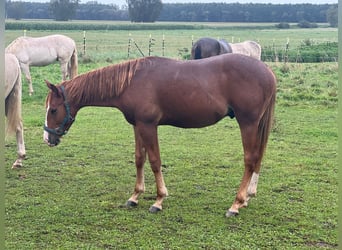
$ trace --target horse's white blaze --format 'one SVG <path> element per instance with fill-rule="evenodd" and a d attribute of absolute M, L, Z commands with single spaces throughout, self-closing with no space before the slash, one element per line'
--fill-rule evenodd
<path fill-rule="evenodd" d="M 48 143 L 48 132 L 44 130 L 43 136 L 44 142 Z M 46 111 L 45 124 L 46 128 L 48 126 L 47 121 L 47 115 L 50 108 L 50 107 L 48 104 Z"/>

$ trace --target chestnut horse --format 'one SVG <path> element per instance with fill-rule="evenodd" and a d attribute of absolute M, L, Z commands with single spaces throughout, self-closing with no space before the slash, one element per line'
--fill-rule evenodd
<path fill-rule="evenodd" d="M 241 207 L 247 206 L 249 198 L 256 194 L 257 183 L 262 159 L 271 127 L 276 93 L 276 79 L 273 73 L 263 62 L 247 56 L 236 54 L 226 54 L 201 60 L 180 61 L 171 59 L 156 57 L 147 57 L 101 68 L 78 76 L 71 80 L 65 81 L 57 86 L 45 81 L 50 90 L 46 99 L 46 119 L 44 127 L 44 141 L 50 146 L 57 146 L 60 142 L 60 138 L 65 134 L 72 124 L 77 113 L 82 107 L 93 106 L 116 107 L 121 111 L 128 122 L 133 126 L 135 137 L 135 163 L 137 172 L 134 192 L 127 202 L 127 206 L 137 206 L 138 198 L 145 190 L 143 166 L 147 156 L 154 174 L 157 190 L 157 198 L 149 212 L 156 212 L 162 210 L 162 203 L 167 193 L 161 169 L 161 161 L 156 128 L 160 125 L 170 125 L 182 128 L 199 128 L 212 125 L 227 116 L 231 118 L 235 117 L 240 127 L 244 152 L 245 171 L 235 200 L 225 216 L 237 215 Z"/>
<path fill-rule="evenodd" d="M 11 53 L 16 56 L 20 64 L 21 69 L 27 79 L 29 86 L 29 93 L 31 96 L 33 92 L 32 81 L 29 69 L 32 66 L 45 66 L 58 61 L 59 62 L 62 74 L 62 80 L 66 80 L 67 77 L 72 78 L 77 75 L 78 67 L 78 59 L 76 45 L 74 40 L 64 35 L 48 35 L 50 36 L 38 37 L 19 37 L 16 39 L 6 47 L 6 53 Z"/>
<path fill-rule="evenodd" d="M 17 160 L 13 163 L 12 168 L 17 168 L 22 167 L 23 163 L 22 162 L 25 157 L 26 153 L 24 141 L 22 117 L 22 89 L 21 72 L 18 60 L 13 54 L 5 53 L 5 114 L 7 118 L 6 127 L 6 133 L 8 134 L 15 133 L 16 137 L 17 145 Z"/>

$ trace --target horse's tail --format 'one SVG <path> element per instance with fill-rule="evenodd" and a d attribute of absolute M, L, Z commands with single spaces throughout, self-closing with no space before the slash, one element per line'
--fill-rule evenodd
<path fill-rule="evenodd" d="M 78 72 L 78 58 L 76 46 L 75 48 L 72 55 L 70 59 L 69 66 L 69 75 L 70 79 L 75 78 L 73 77 L 77 76 Z"/>
<path fill-rule="evenodd" d="M 261 56 L 262 50 L 261 45 L 259 43 L 255 43 L 255 57 L 260 60 L 261 60 Z"/>
<path fill-rule="evenodd" d="M 21 112 L 22 114 L 22 101 L 21 103 L 22 95 L 22 86 L 21 77 L 21 73 L 19 70 L 19 73 L 15 83 L 12 90 L 6 98 L 5 101 L 5 114 L 7 118 L 6 129 L 6 134 L 14 134 L 19 128 L 22 121 Z"/>
<path fill-rule="evenodd" d="M 274 88 L 271 98 L 265 111 L 261 118 L 260 123 L 259 121 L 258 131 L 260 146 L 260 151 L 261 157 L 263 156 L 267 143 L 268 139 L 273 123 L 274 110 L 275 106 L 276 94 L 276 88 Z"/>
<path fill-rule="evenodd" d="M 261 57 L 262 49 L 260 44 L 254 41 L 247 41 L 250 47 L 251 56 L 259 60 L 261 60 Z"/>

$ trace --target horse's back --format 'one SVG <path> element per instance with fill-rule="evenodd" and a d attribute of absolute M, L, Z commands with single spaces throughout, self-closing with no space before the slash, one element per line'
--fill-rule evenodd
<path fill-rule="evenodd" d="M 32 50 L 36 52 L 43 48 L 57 48 L 55 49 L 62 48 L 70 48 L 70 50 L 76 48 L 76 45 L 74 40 L 69 37 L 63 35 L 57 34 L 53 35 L 52 35 L 40 37 L 34 37 L 22 36 L 17 38 L 11 43 L 6 47 L 6 52 L 16 54 L 23 50 L 27 52 L 28 53 Z"/>
<path fill-rule="evenodd" d="M 256 81 L 260 82 L 267 81 L 269 77 L 271 82 L 274 77 L 273 73 L 265 63 L 252 57 L 240 54 L 227 53 L 213 57 L 205 58 L 201 60 L 189 60 L 187 61 L 171 59 L 159 57 L 148 57 L 143 59 L 144 64 L 141 68 L 142 75 L 137 77 L 140 77 L 144 78 L 149 75 L 154 82 L 153 84 L 163 86 L 164 85 L 173 84 L 170 86 L 178 86 L 182 89 L 182 86 L 201 87 L 209 88 L 214 87 L 219 87 L 216 85 L 240 85 L 236 81 L 243 82 L 247 85 Z"/>

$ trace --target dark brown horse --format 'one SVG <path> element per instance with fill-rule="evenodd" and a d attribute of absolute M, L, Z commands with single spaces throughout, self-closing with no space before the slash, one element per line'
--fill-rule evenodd
<path fill-rule="evenodd" d="M 205 37 L 196 41 L 193 45 L 191 51 L 190 59 L 201 59 L 210 57 L 227 53 L 232 53 L 232 51 L 231 47 L 228 43 L 228 42 L 222 39 L 221 40 L 217 40 L 213 38 Z"/>
<path fill-rule="evenodd" d="M 179 61 L 165 58 L 149 57 L 130 61 L 98 69 L 64 82 L 56 86 L 46 81 L 47 85 L 50 89 L 46 102 L 47 111 L 44 129 L 44 140 L 50 146 L 55 146 L 59 144 L 61 138 L 71 126 L 78 111 L 84 106 L 95 106 L 116 107 L 123 113 L 127 121 L 133 125 L 135 137 L 135 160 L 137 171 L 135 188 L 126 205 L 135 207 L 138 203 L 138 198 L 145 188 L 143 167 L 147 155 L 154 174 L 157 188 L 157 199 L 149 211 L 156 212 L 162 209 L 162 203 L 167 193 L 161 169 L 161 163 L 157 133 L 157 125 L 170 125 L 185 128 L 200 128 L 214 124 L 225 117 L 236 118 L 240 127 L 244 152 L 245 171 L 235 200 L 225 216 L 237 215 L 241 207 L 246 206 L 249 198 L 255 195 L 262 157 L 265 149 L 272 121 L 276 92 L 276 79 L 271 70 L 261 61 L 246 56 L 235 54 L 227 54 L 201 60 Z"/>

